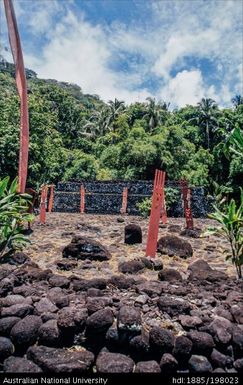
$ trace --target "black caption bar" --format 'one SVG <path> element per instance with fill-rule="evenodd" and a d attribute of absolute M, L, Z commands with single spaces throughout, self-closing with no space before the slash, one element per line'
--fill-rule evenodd
<path fill-rule="evenodd" d="M 178 374 L 168 377 L 161 374 L 132 373 L 130 374 L 84 374 L 86 375 L 78 374 L 73 375 L 65 374 L 16 374 L 0 373 L 0 384 L 3 385 L 114 385 L 126 385 L 130 384 L 139 385 L 145 383 L 148 385 L 239 385 L 243 384 L 243 374 L 227 373 L 218 373 L 205 375 L 189 374 Z"/>

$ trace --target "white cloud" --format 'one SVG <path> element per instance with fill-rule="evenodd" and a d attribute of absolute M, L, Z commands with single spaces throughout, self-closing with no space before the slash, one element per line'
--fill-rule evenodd
<path fill-rule="evenodd" d="M 210 97 L 222 104 L 228 103 L 236 89 L 243 89 L 236 86 L 242 76 L 242 47 L 241 27 L 242 22 L 241 3 L 230 0 L 218 1 L 182 0 L 157 1 L 146 3 L 146 18 L 129 23 L 114 22 L 110 24 L 90 22 L 80 10 L 75 1 L 41 0 L 35 2 L 28 0 L 15 1 L 21 29 L 29 34 L 23 45 L 26 66 L 33 69 L 43 78 L 52 78 L 79 84 L 84 92 L 99 94 L 105 101 L 117 97 L 127 102 L 143 100 L 153 92 L 144 86 L 152 79 L 158 86 L 151 96 L 166 99 L 180 106 L 197 103 L 201 97 Z M 202 66 L 198 67 L 198 62 L 207 59 L 214 65 L 215 73 L 208 74 Z M 127 60 L 127 68 L 119 68 L 119 63 Z M 143 2 L 137 2 L 138 6 L 143 10 Z M 189 64 L 188 59 L 197 61 Z"/>
<path fill-rule="evenodd" d="M 186 105 L 186 104 L 190 104 L 195 105 L 204 95 L 203 80 L 201 72 L 198 70 L 193 70 L 189 71 L 185 70 L 178 73 L 175 77 L 170 79 L 166 86 L 162 89 L 161 94 L 161 98 L 164 100 L 170 100 L 173 105 L 177 105 L 178 107 L 182 107 Z"/>

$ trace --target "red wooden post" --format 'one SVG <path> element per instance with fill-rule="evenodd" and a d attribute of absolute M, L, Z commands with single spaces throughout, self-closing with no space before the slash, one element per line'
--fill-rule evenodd
<path fill-rule="evenodd" d="M 46 218 L 46 201 L 48 189 L 48 186 L 44 185 L 42 188 L 41 193 L 40 211 L 40 223 L 45 224 Z"/>
<path fill-rule="evenodd" d="M 28 167 L 29 138 L 29 125 L 28 108 L 27 87 L 24 64 L 20 38 L 15 14 L 12 0 L 4 0 L 5 11 L 6 15 L 8 30 L 9 39 L 14 62 L 15 66 L 15 70 L 16 84 L 20 100 L 20 146 L 19 155 L 18 178 L 18 190 L 20 193 L 24 193 L 26 184 Z"/>
<path fill-rule="evenodd" d="M 193 219 L 191 207 L 191 191 L 188 187 L 188 184 L 186 180 L 181 180 L 180 182 L 182 190 L 182 195 L 184 212 L 186 220 L 186 228 L 189 229 L 193 229 Z"/>
<path fill-rule="evenodd" d="M 167 223 L 167 216 L 166 207 L 165 194 L 164 190 L 165 178 L 166 174 L 167 173 L 163 172 L 162 185 L 162 210 L 161 215 L 162 223 L 165 224 Z"/>
<path fill-rule="evenodd" d="M 153 189 L 152 204 L 149 223 L 148 235 L 146 251 L 146 257 L 155 257 L 157 249 L 157 243 L 159 228 L 160 217 L 162 205 L 162 200 L 163 196 L 162 191 L 162 184 L 164 176 L 164 172 L 160 170 L 155 170 L 155 176 Z"/>
<path fill-rule="evenodd" d="M 126 186 L 123 190 L 122 199 L 122 208 L 120 209 L 120 213 L 123 214 L 125 214 L 127 210 L 127 203 L 128 193 L 128 189 Z"/>
<path fill-rule="evenodd" d="M 83 185 L 80 188 L 80 212 L 81 214 L 84 213 L 85 209 L 85 189 Z"/>
<path fill-rule="evenodd" d="M 48 212 L 51 213 L 53 208 L 54 196 L 54 185 L 50 185 L 49 188 L 50 186 L 50 194 L 48 206 Z"/>

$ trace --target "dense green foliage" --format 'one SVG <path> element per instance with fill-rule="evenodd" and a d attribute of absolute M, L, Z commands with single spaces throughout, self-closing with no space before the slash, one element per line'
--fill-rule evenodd
<path fill-rule="evenodd" d="M 226 238 L 229 243 L 231 248 L 231 252 L 226 256 L 226 260 L 231 260 L 235 266 L 238 278 L 242 278 L 243 252 L 243 190 L 241 190 L 241 196 L 239 205 L 238 206 L 234 199 L 232 199 L 228 203 L 224 195 L 222 199 L 222 194 L 218 195 L 217 203 L 214 207 L 214 212 L 208 216 L 218 222 L 219 226 L 217 227 L 209 227 L 206 234 L 211 235 L 209 234 L 218 233 L 222 235 Z"/>
<path fill-rule="evenodd" d="M 26 194 L 21 194 L 21 195 L 17 193 L 17 181 L 16 179 L 10 184 L 9 176 L 1 180 L 0 181 L 0 259 L 8 257 L 16 250 L 21 248 L 29 242 L 23 233 L 23 226 L 24 222 L 33 220 L 33 216 L 28 213 L 29 202 L 32 198 Z"/>
<path fill-rule="evenodd" d="M 179 179 L 185 176 L 192 185 L 205 185 L 212 191 L 213 181 L 231 188 L 237 190 L 243 171 L 242 159 L 235 153 L 239 150 L 236 144 L 229 157 L 225 152 L 225 146 L 231 132 L 242 134 L 240 127 L 243 127 L 243 111 L 242 98 L 238 96 L 234 98 L 232 107 L 219 109 L 215 102 L 209 99 L 204 99 L 196 106 L 188 106 L 171 112 L 167 103 L 158 103 L 150 97 L 145 103 L 136 103 L 126 106 L 123 102 L 116 99 L 107 103 L 102 102 L 98 96 L 84 95 L 78 85 L 38 79 L 32 71 L 27 71 L 28 83 L 30 126 L 30 152 L 28 184 L 35 187 L 37 183 L 52 182 L 71 179 L 153 179 L 155 167 L 166 171 L 168 179 Z M 17 173 L 17 165 L 19 141 L 19 100 L 16 92 L 12 66 L 1 63 L 0 84 L 1 89 L 0 100 L 0 177 L 8 175 L 13 179 Z"/>
<path fill-rule="evenodd" d="M 166 209 L 169 214 L 171 207 L 172 209 L 173 204 L 175 204 L 178 200 L 180 196 L 180 193 L 178 189 L 170 187 L 165 187 L 165 193 Z M 146 218 L 146 216 L 147 218 L 150 214 L 152 203 L 152 199 L 150 198 L 145 198 L 145 199 L 138 203 L 137 206 L 138 209 L 141 215 Z"/>

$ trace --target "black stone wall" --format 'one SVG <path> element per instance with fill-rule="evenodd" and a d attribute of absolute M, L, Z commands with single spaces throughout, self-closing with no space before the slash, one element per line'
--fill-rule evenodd
<path fill-rule="evenodd" d="M 153 181 L 76 181 L 72 182 L 62 182 L 58 183 L 55 193 L 54 204 L 54 211 L 59 212 L 80 212 L 80 187 L 82 184 L 85 188 L 85 213 L 116 214 L 120 213 L 122 204 L 122 193 L 124 187 L 128 187 L 128 203 L 127 210 L 128 214 L 139 215 L 139 212 L 137 208 L 137 203 L 148 197 L 152 197 L 153 187 Z M 203 187 L 196 187 L 191 188 L 192 194 L 192 200 L 191 204 L 194 217 L 206 217 L 208 204 Z M 169 212 L 169 215 L 177 217 L 183 216 L 183 211 L 181 199 L 179 199 Z M 166 186 L 174 187 L 179 189 L 178 182 L 167 182 Z"/>

